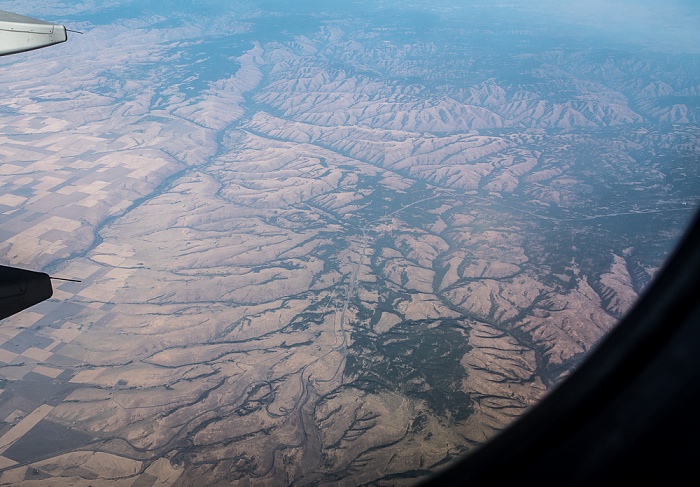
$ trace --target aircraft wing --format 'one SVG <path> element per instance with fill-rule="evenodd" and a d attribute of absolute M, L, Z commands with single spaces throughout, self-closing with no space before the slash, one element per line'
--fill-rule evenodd
<path fill-rule="evenodd" d="M 66 29 L 63 25 L 54 24 L 40 20 L 27 17 L 0 10 L 0 56 L 28 51 L 64 42 L 68 39 Z"/>
<path fill-rule="evenodd" d="M 66 28 L 62 25 L 54 24 L 0 10 L 0 56 L 28 51 L 67 41 Z M 51 297 L 53 293 L 50 277 L 44 273 L 32 271 L 0 265 L 0 319 L 6 318 L 18 312 L 28 308 Z"/>
<path fill-rule="evenodd" d="M 51 297 L 53 293 L 50 277 L 44 273 L 32 271 L 0 265 L 0 319 L 3 319 L 30 307 Z"/>

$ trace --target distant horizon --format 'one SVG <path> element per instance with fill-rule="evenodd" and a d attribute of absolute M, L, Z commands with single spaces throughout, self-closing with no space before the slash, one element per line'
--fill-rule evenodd
<path fill-rule="evenodd" d="M 245 8 L 276 10 L 282 6 L 286 12 L 295 11 L 311 13 L 337 10 L 347 12 L 354 6 L 369 5 L 372 10 L 391 9 L 409 10 L 456 11 L 468 16 L 471 8 L 499 9 L 534 13 L 568 25 L 583 34 L 590 29 L 589 35 L 604 35 L 615 41 L 641 45 L 652 50 L 695 53 L 700 52 L 700 5 L 691 0 L 593 0 L 583 3 L 576 0 L 525 0 L 516 2 L 486 3 L 481 0 L 466 1 L 460 0 L 417 0 L 408 5 L 404 2 L 387 0 L 380 2 L 360 1 L 333 3 L 310 0 L 295 2 L 293 6 L 286 2 L 270 0 L 227 2 L 216 0 L 192 2 L 189 7 L 184 0 L 175 5 L 159 2 L 111 1 L 98 6 L 90 2 L 77 3 L 68 1 L 47 3 L 39 0 L 25 1 L 13 0 L 0 2 L 0 9 L 14 12 L 29 16 L 48 16 L 58 20 L 112 8 L 123 9 L 126 4 L 135 12 L 154 9 L 164 14 L 202 13 L 216 16 L 215 12 L 224 7 L 226 11 L 236 11 Z"/>

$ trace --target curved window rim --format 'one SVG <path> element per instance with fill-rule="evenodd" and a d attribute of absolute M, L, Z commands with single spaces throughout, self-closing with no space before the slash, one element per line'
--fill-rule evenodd
<path fill-rule="evenodd" d="M 690 225 L 661 271 L 629 312 L 568 378 L 524 415 L 491 440 L 422 485 L 539 485 L 616 485 L 630 476 L 669 485 L 670 480 L 696 475 L 697 456 L 700 452 L 700 418 L 697 413 L 697 401 L 700 397 L 700 211 L 696 211 Z"/>

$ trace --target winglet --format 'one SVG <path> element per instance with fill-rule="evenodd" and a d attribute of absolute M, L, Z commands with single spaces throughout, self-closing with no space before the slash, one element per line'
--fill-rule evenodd
<path fill-rule="evenodd" d="M 11 13 L 4 11 L 0 11 L 0 56 L 28 51 L 64 42 L 67 40 L 67 33 L 66 28 L 62 25 L 54 24 L 40 20 Z"/>

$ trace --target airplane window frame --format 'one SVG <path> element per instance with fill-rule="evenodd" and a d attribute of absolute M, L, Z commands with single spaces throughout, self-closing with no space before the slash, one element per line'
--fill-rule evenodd
<path fill-rule="evenodd" d="M 479 448 L 421 485 L 425 487 L 469 485 L 501 486 L 519 484 L 583 486 L 594 485 L 618 485 L 632 476 L 645 479 L 648 485 L 664 485 L 685 484 L 694 473 L 699 447 L 696 439 L 700 433 L 700 421 L 694 407 L 700 396 L 700 225 L 700 210 L 664 267 L 635 305 L 568 378 L 524 415 Z"/>

